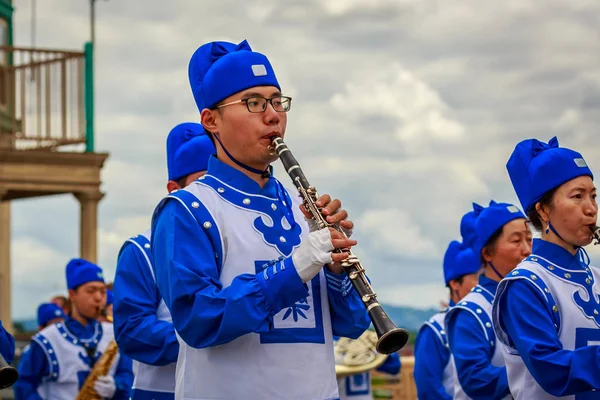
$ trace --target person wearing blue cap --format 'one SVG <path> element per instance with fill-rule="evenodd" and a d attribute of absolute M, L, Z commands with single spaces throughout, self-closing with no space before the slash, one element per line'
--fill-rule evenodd
<path fill-rule="evenodd" d="M 454 399 L 511 399 L 503 357 L 499 349 L 491 321 L 492 317 L 492 304 L 499 282 L 525 258 L 530 254 L 532 235 L 526 223 L 526 216 L 513 204 L 491 202 L 486 209 L 474 203 L 474 211 L 476 215 L 475 236 L 473 251 L 484 267 L 484 273 L 479 276 L 479 284 L 446 314 L 445 320 L 448 342 L 456 368 L 456 377 L 454 385 Z"/>
<path fill-rule="evenodd" d="M 481 262 L 470 247 L 475 239 L 475 212 L 469 212 L 462 217 L 460 230 L 464 242 L 453 241 L 449 244 L 444 257 L 443 263 L 444 281 L 450 292 L 449 308 L 432 316 L 420 329 L 416 337 L 414 352 L 415 356 L 414 375 L 418 399 L 423 400 L 452 399 L 454 394 L 455 366 L 449 349 L 444 320 L 447 311 L 468 294 L 476 284 L 481 266 Z"/>
<path fill-rule="evenodd" d="M 98 322 L 97 318 L 106 301 L 106 289 L 102 269 L 95 264 L 80 258 L 70 260 L 66 267 L 66 279 L 71 307 L 71 312 L 64 321 L 51 324 L 33 336 L 32 340 L 19 365 L 19 379 L 14 386 L 15 398 L 19 400 L 71 400 L 76 398 L 85 380 L 102 353 L 114 337 L 112 324 Z M 118 354 L 117 359 L 111 367 L 108 375 L 98 377 L 93 389 L 103 398 L 114 399 L 127 399 L 133 379 L 130 359 Z"/>
<path fill-rule="evenodd" d="M 14 359 L 15 347 L 15 341 L 13 336 L 9 333 L 6 330 L 2 325 L 2 323 L 0 320 L 0 353 L 7 363 L 12 363 Z"/>
<path fill-rule="evenodd" d="M 339 398 L 334 366 L 333 335 L 357 339 L 368 327 L 370 322 L 363 304 L 339 264 L 349 253 L 332 253 L 335 248 L 351 248 L 356 242 L 328 229 L 319 230 L 314 221 L 301 211 L 298 193 L 290 193 L 273 175 L 271 163 L 278 159 L 271 150 L 271 136 L 284 136 L 292 98 L 283 95 L 270 61 L 263 54 L 253 51 L 247 41 L 239 43 L 211 42 L 199 47 L 191 58 L 188 71 L 192 91 L 204 127 L 215 141 L 217 154 L 209 159 L 208 173 L 186 188 L 170 195 L 160 203 L 154 214 L 152 228 L 152 251 L 158 287 L 171 314 L 180 344 L 175 398 L 279 399 L 334 399 Z M 350 233 L 352 226 L 339 201 L 323 194 L 317 203 L 330 223 L 338 223 Z"/>
<path fill-rule="evenodd" d="M 53 303 L 43 303 L 38 306 L 37 313 L 38 330 L 40 331 L 52 324 L 63 321 L 66 317 L 62 309 L 57 305 Z"/>
<path fill-rule="evenodd" d="M 127 240 L 122 246 L 118 258 L 114 288 L 115 298 L 113 308 L 116 340 L 121 351 L 133 359 L 135 377 L 131 396 L 132 400 L 158 399 L 174 399 L 175 381 L 175 370 L 179 347 L 170 314 L 158 290 L 153 270 L 153 260 L 150 248 L 150 230 Z M 177 125 L 170 132 L 166 141 L 167 166 L 168 176 L 167 189 L 169 193 L 183 188 L 204 174 L 208 168 L 208 158 L 215 153 L 214 145 L 201 124 L 188 122 Z"/>
<path fill-rule="evenodd" d="M 589 265 L 589 258 L 583 247 L 592 242 L 591 227 L 597 223 L 598 208 L 592 172 L 579 152 L 560 146 L 556 137 L 545 143 L 531 138 L 517 144 L 507 163 L 507 170 L 516 193 L 533 226 L 541 233 L 541 238 L 534 240 L 532 254 L 500 283 L 493 308 L 494 325 L 506 364 L 510 389 L 516 399 L 600 399 L 600 302 L 598 296 L 600 292 L 600 271 Z"/>

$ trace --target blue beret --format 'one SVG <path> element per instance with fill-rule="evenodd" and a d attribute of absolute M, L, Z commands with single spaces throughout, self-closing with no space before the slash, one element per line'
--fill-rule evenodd
<path fill-rule="evenodd" d="M 95 264 L 80 258 L 74 258 L 66 265 L 66 271 L 67 289 L 75 289 L 81 285 L 90 282 L 96 281 L 104 283 L 104 279 L 102 269 Z"/>
<path fill-rule="evenodd" d="M 114 298 L 113 292 L 111 290 L 107 290 L 106 293 L 107 298 L 106 305 L 107 306 L 113 304 Z"/>
<path fill-rule="evenodd" d="M 476 238 L 476 220 L 479 212 L 484 209 L 479 205 L 473 202 L 473 210 L 468 212 L 462 217 L 460 227 L 460 231 L 463 243 L 467 246 L 472 248 L 475 246 Z"/>
<path fill-rule="evenodd" d="M 448 285 L 451 280 L 457 279 L 465 275 L 478 272 L 481 266 L 479 258 L 475 256 L 473 250 L 463 243 L 456 241 L 452 241 L 447 248 L 444 258 L 443 264 L 445 285 Z"/>
<path fill-rule="evenodd" d="M 167 138 L 167 157 L 168 179 L 176 181 L 193 173 L 201 171 L 206 171 L 208 168 L 208 161 L 211 155 L 217 152 L 211 139 L 206 133 L 202 125 L 197 123 L 186 122 L 178 125 L 171 130 Z"/>
<path fill-rule="evenodd" d="M 571 149 L 559 147 L 558 139 L 554 137 L 547 144 L 535 139 L 527 139 L 517 144 L 506 165 L 510 179 L 521 204 L 525 212 L 529 212 L 542 197 L 548 192 L 571 180 L 580 176 L 590 176 L 593 180 L 593 175 L 581 154 Z"/>
<path fill-rule="evenodd" d="M 44 326 L 51 320 L 55 318 L 64 318 L 65 316 L 63 310 L 57 305 L 53 303 L 42 303 L 37 310 L 37 316 L 38 326 Z"/>
<path fill-rule="evenodd" d="M 505 203 L 497 203 L 492 200 L 487 208 L 480 211 L 476 221 L 476 243 L 473 250 L 476 255 L 480 257 L 482 249 L 486 246 L 493 235 L 506 224 L 513 220 L 521 218 L 526 219 L 526 218 L 522 211 L 517 207 L 511 204 Z"/>
<path fill-rule="evenodd" d="M 203 45 L 193 54 L 188 67 L 188 74 L 192 92 L 199 110 L 206 108 L 213 108 L 217 103 L 234 94 L 253 87 L 262 86 L 273 86 L 281 90 L 270 62 L 265 55 L 252 51 L 249 43 L 245 40 L 237 45 L 226 42 L 211 42 Z"/>

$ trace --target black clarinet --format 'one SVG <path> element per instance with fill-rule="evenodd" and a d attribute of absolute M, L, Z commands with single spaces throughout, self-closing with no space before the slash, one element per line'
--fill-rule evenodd
<path fill-rule="evenodd" d="M 17 380 L 19 375 L 16 369 L 8 364 L 2 355 L 0 353 L 0 390 L 7 388 L 13 385 Z"/>
<path fill-rule="evenodd" d="M 398 351 L 407 343 L 409 336 L 408 331 L 396 326 L 378 302 L 375 293 L 366 277 L 365 272 L 358 258 L 348 249 L 334 249 L 335 253 L 347 252 L 351 255 L 341 263 L 353 286 L 359 295 L 367 311 L 374 326 L 378 339 L 376 350 L 381 354 L 390 354 Z M 338 230 L 344 237 L 348 237 L 338 224 L 333 225 L 327 222 L 321 211 L 316 205 L 318 197 L 316 189 L 309 184 L 299 164 L 283 140 L 279 137 L 271 137 L 272 144 L 271 148 L 279 157 L 286 171 L 299 191 L 307 210 L 313 217 L 320 229 L 331 227 Z"/>
<path fill-rule="evenodd" d="M 595 225 L 594 226 L 590 226 L 590 230 L 592 231 L 592 239 L 596 240 L 595 241 L 594 245 L 596 245 L 600 244 L 600 227 Z"/>

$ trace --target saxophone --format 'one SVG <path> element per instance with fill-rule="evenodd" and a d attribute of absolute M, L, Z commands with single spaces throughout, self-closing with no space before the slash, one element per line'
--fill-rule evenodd
<path fill-rule="evenodd" d="M 102 400 L 103 398 L 98 395 L 94 388 L 94 385 L 98 377 L 107 375 L 118 353 L 117 344 L 113 339 L 107 346 L 103 353 L 94 366 L 92 370 L 86 379 L 76 399 L 77 400 Z"/>

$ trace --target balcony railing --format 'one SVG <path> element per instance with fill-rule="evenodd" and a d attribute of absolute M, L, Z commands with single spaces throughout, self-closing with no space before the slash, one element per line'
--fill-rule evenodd
<path fill-rule="evenodd" d="M 53 150 L 60 146 L 82 144 L 86 144 L 86 150 L 93 151 L 93 102 L 92 51 L 91 44 L 87 44 L 85 52 L 80 52 L 0 46 L 0 148 L 18 150 L 37 150 L 44 149 Z"/>

